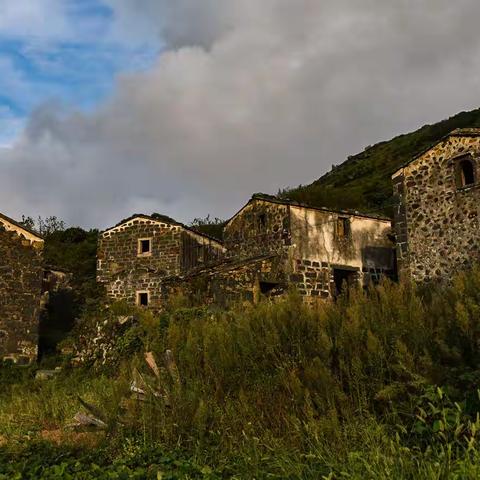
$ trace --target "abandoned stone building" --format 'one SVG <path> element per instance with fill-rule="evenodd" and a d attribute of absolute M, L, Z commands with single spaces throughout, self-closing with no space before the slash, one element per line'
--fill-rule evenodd
<path fill-rule="evenodd" d="M 97 261 L 97 280 L 105 285 L 108 296 L 116 300 L 124 300 L 142 306 L 148 306 L 153 309 L 159 309 L 163 307 L 162 282 L 165 277 L 182 275 L 202 265 L 217 261 L 224 255 L 224 247 L 219 241 L 183 225 L 168 217 L 158 215 L 152 216 L 137 214 L 127 219 L 101 233 L 98 246 Z"/>
<path fill-rule="evenodd" d="M 37 359 L 38 328 L 42 297 L 42 285 L 44 273 L 42 256 L 43 240 L 39 235 L 4 215 L 0 214 L 0 359 L 23 363 L 27 363 Z"/>
<path fill-rule="evenodd" d="M 391 223 L 389 219 L 306 206 L 257 194 L 236 214 L 228 221 L 224 229 L 224 244 L 165 217 L 155 218 L 144 215 L 134 215 L 100 234 L 98 250 L 97 280 L 106 286 L 108 297 L 117 300 L 123 300 L 160 310 L 172 294 L 181 293 L 202 303 L 213 303 L 223 305 L 244 300 L 253 301 L 261 295 L 273 296 L 283 293 L 292 285 L 308 300 L 332 298 L 340 292 L 344 283 L 363 285 L 378 281 L 382 275 L 393 276 L 395 272 L 394 247 L 391 238 Z"/>
<path fill-rule="evenodd" d="M 220 264 L 211 267 L 192 271 L 182 278 L 166 279 L 164 285 L 180 287 L 191 296 L 197 295 L 205 300 L 221 305 L 240 300 L 254 300 L 263 294 L 269 296 L 282 294 L 291 286 L 295 287 L 304 298 L 310 301 L 332 298 L 340 292 L 344 283 L 363 285 L 378 281 L 382 275 L 395 276 L 394 247 L 391 238 L 391 223 L 389 219 L 307 206 L 262 195 L 255 195 L 244 207 L 227 222 L 224 231 L 225 257 Z"/>
<path fill-rule="evenodd" d="M 393 175 L 394 194 L 396 199 L 395 217 L 394 221 L 397 241 L 397 256 L 400 276 L 408 276 L 417 281 L 426 281 L 443 278 L 447 279 L 458 270 L 466 268 L 480 258 L 479 216 L 480 200 L 480 129 L 456 129 L 434 146 L 416 156 Z"/>

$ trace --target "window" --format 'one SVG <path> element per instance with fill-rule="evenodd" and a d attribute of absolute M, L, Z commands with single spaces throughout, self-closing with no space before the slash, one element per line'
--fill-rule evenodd
<path fill-rule="evenodd" d="M 265 228 L 267 221 L 266 216 L 267 215 L 263 213 L 258 215 L 258 227 L 262 229 Z"/>
<path fill-rule="evenodd" d="M 475 177 L 474 166 L 473 162 L 469 159 L 464 159 L 459 162 L 459 187 L 465 187 L 470 186 L 475 184 Z"/>
<path fill-rule="evenodd" d="M 151 255 L 151 239 L 147 238 L 149 239 L 139 239 L 138 242 L 138 256 L 147 256 Z"/>
<path fill-rule="evenodd" d="M 136 302 L 138 306 L 143 306 L 145 307 L 149 305 L 149 292 L 145 292 L 141 291 L 143 292 L 137 292 L 137 302 Z"/>
<path fill-rule="evenodd" d="M 336 235 L 338 239 L 345 239 L 350 237 L 350 219 L 346 217 L 340 217 L 337 219 L 336 226 Z"/>

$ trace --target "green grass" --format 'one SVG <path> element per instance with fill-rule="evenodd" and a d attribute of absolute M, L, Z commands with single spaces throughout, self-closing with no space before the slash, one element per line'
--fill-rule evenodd
<path fill-rule="evenodd" d="M 106 366 L 98 361 L 85 370 L 66 369 L 56 379 L 42 382 L 33 380 L 27 369 L 17 378 L 3 369 L 0 397 L 0 472 L 6 478 L 169 478 L 404 479 L 463 479 L 480 477 L 478 447 L 480 402 L 477 390 L 480 377 L 478 344 L 480 337 L 480 268 L 458 276 L 452 286 L 423 290 L 409 284 L 395 285 L 388 282 L 367 292 L 351 292 L 349 297 L 317 309 L 307 308 L 295 294 L 279 302 L 240 307 L 227 311 L 177 306 L 158 318 L 120 305 L 87 313 L 79 330 L 87 343 L 98 332 L 92 327 L 99 322 L 111 338 Z M 80 406 L 77 396 L 100 408 L 108 426 L 106 433 L 80 435 L 64 429 Z M 150 393 L 145 402 L 135 401 L 129 394 L 130 380 L 143 377 L 147 392 L 161 391 L 161 397 Z M 161 370 L 157 379 L 143 360 L 144 351 L 153 351 Z M 120 330 L 116 324 L 116 315 L 136 314 L 137 322 Z M 163 360 L 166 349 L 172 350 L 175 364 Z"/>

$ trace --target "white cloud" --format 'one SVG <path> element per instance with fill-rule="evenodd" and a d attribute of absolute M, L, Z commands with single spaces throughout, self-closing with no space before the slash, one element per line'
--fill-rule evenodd
<path fill-rule="evenodd" d="M 476 28 L 480 4 L 472 0 L 427 0 L 387 2 L 379 0 L 296 0 L 225 0 L 219 1 L 109 0 L 116 13 L 115 34 L 140 41 L 161 34 L 167 47 L 150 72 L 120 77 L 114 96 L 91 115 L 63 111 L 48 105 L 34 114 L 27 129 L 12 149 L 0 155 L 0 201 L 5 205 L 15 191 L 17 213 L 57 214 L 72 222 L 103 227 L 137 210 L 156 210 L 184 220 L 211 213 L 215 216 L 230 216 L 254 191 L 275 191 L 280 187 L 311 181 L 351 154 L 370 144 L 462 110 L 477 107 L 480 69 L 480 36 Z"/>
<path fill-rule="evenodd" d="M 0 34 L 12 36 L 31 37 L 40 37 L 45 39 L 63 37 L 67 36 L 69 31 L 66 8 L 66 2 L 62 0 L 0 0 Z"/>

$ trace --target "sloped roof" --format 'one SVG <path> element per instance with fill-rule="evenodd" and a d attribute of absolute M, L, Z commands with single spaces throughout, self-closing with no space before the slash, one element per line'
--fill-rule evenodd
<path fill-rule="evenodd" d="M 180 227 L 188 231 L 213 241 L 221 245 L 223 245 L 222 241 L 212 236 L 208 235 L 193 228 L 187 226 L 179 222 L 168 216 L 159 214 L 155 214 L 154 216 L 143 214 L 134 214 L 129 217 L 120 221 L 120 222 L 113 226 L 103 231 L 102 233 L 106 233 L 127 223 L 137 218 L 153 221 L 157 223 L 167 224 Z"/>
<path fill-rule="evenodd" d="M 38 233 L 31 229 L 18 222 L 7 216 L 1 213 L 0 214 L 0 224 L 4 224 L 6 223 L 11 225 L 15 230 L 19 230 L 23 232 L 26 237 L 34 237 L 39 241 L 43 241 L 43 237 Z"/>
<path fill-rule="evenodd" d="M 386 221 L 391 221 L 391 219 L 387 217 L 376 215 L 363 213 L 358 211 L 337 209 L 330 209 L 332 208 L 314 206 L 287 199 L 282 199 L 266 194 L 258 193 L 253 195 L 249 201 L 226 222 L 226 226 L 245 209 L 249 205 L 253 202 L 258 200 L 281 205 L 293 206 L 306 209 L 315 210 L 342 215 L 354 216 Z"/>
<path fill-rule="evenodd" d="M 453 136 L 458 137 L 480 137 L 480 128 L 460 128 L 454 130 L 450 132 L 444 136 L 439 140 L 432 144 L 428 147 L 422 150 L 396 170 L 392 175 L 392 177 L 396 175 L 399 171 L 406 167 L 421 157 L 435 147 L 449 138 Z"/>

